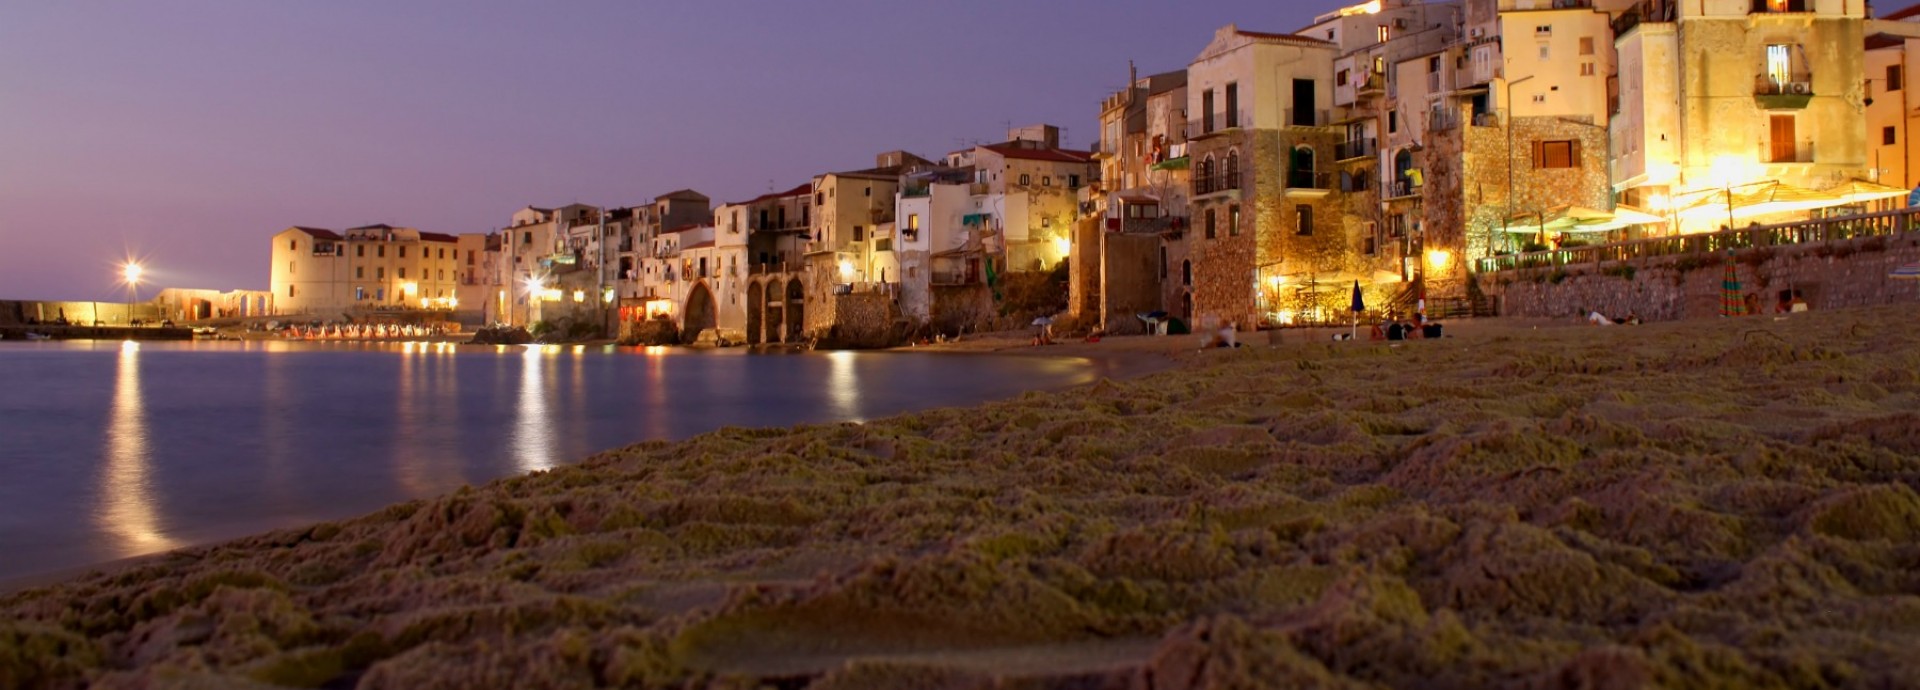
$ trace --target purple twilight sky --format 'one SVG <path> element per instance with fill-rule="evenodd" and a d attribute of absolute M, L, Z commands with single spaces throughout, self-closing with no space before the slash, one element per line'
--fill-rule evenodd
<path fill-rule="evenodd" d="M 1229 21 L 1251 30 L 1292 31 L 1345 2 L 1324 0 L 902 2 L 897 0 L 639 2 L 83 2 L 12 2 L 0 18 L 0 299 L 125 299 L 114 269 L 126 256 L 139 256 L 151 269 L 145 287 L 266 288 L 269 235 L 294 224 L 336 228 L 383 222 L 449 233 L 488 232 L 525 204 L 632 205 L 673 189 L 693 188 L 726 203 L 797 184 L 818 172 L 869 166 L 876 152 L 901 148 L 932 157 L 972 140 L 999 140 L 1007 124 L 1058 123 L 1070 146 L 1086 147 L 1095 134 L 1099 99 L 1123 85 L 1129 58 L 1146 74 L 1184 66 Z"/>

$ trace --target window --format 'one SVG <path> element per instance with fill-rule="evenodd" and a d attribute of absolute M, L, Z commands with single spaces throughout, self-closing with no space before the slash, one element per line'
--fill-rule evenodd
<path fill-rule="evenodd" d="M 1768 78 L 1776 84 L 1784 84 L 1792 81 L 1792 46 L 1784 44 L 1774 44 L 1766 46 L 1766 70 Z"/>
<path fill-rule="evenodd" d="M 355 287 L 354 292 L 356 301 L 362 301 L 366 299 L 366 295 L 364 287 Z"/>
<path fill-rule="evenodd" d="M 907 226 L 906 230 L 911 233 L 919 230 L 920 225 L 919 220 L 920 218 L 918 214 L 909 214 Z"/>
<path fill-rule="evenodd" d="M 1225 120 L 1227 128 L 1234 128 L 1239 126 L 1238 107 L 1238 96 L 1237 83 L 1228 83 L 1225 87 Z"/>
<path fill-rule="evenodd" d="M 815 205 L 824 205 L 824 193 L 816 192 L 815 197 Z"/>
<path fill-rule="evenodd" d="M 1019 178 L 1019 184 L 1025 186 L 1031 184 L 1030 175 L 1026 174 L 1021 174 Z"/>
<path fill-rule="evenodd" d="M 1883 145 L 1893 145 L 1897 143 L 1897 132 L 1895 127 L 1888 126 L 1883 128 L 1882 135 Z"/>
<path fill-rule="evenodd" d="M 383 245 L 376 248 L 376 254 L 378 258 L 382 258 L 386 257 L 385 246 Z"/>
<path fill-rule="evenodd" d="M 1202 133 L 1209 133 L 1214 132 L 1214 93 L 1212 89 L 1203 90 L 1202 97 L 1202 103 L 1201 107 L 1203 121 Z"/>
<path fill-rule="evenodd" d="M 1297 234 L 1304 236 L 1311 236 L 1313 233 L 1313 208 L 1309 205 L 1296 205 Z"/>
<path fill-rule="evenodd" d="M 442 248 L 438 250 L 437 259 L 446 259 L 446 249 Z"/>
<path fill-rule="evenodd" d="M 1557 168 L 1573 168 L 1577 166 L 1578 152 L 1577 142 L 1570 140 L 1536 142 L 1534 154 L 1535 167 L 1544 169 Z"/>
<path fill-rule="evenodd" d="M 1430 74 L 1436 74 L 1440 72 L 1441 60 L 1438 56 L 1428 58 L 1427 73 Z"/>
<path fill-rule="evenodd" d="M 857 242 L 865 241 L 865 231 L 864 226 L 858 225 L 854 225 L 852 228 L 852 241 Z"/>
<path fill-rule="evenodd" d="M 872 191 L 870 186 L 863 186 L 863 196 L 867 197 L 871 197 L 871 191 Z"/>
<path fill-rule="evenodd" d="M 1398 129 L 1398 122 L 1397 111 L 1390 110 L 1388 113 L 1388 133 L 1397 133 Z"/>
<path fill-rule="evenodd" d="M 1390 26 L 1382 24 L 1377 26 L 1377 42 L 1381 43 L 1385 43 L 1389 41 L 1391 36 Z"/>
<path fill-rule="evenodd" d="M 1076 189 L 1080 187 L 1080 177 L 1076 174 L 1070 174 L 1068 177 L 1068 186 Z"/>
<path fill-rule="evenodd" d="M 1590 62 L 1581 64 L 1581 70 L 1580 72 L 1581 76 L 1594 76 L 1596 72 L 1595 64 Z"/>
<path fill-rule="evenodd" d="M 444 269 L 438 271 L 437 280 L 444 281 L 446 280 L 445 273 Z"/>
<path fill-rule="evenodd" d="M 1042 187 L 1050 187 L 1051 181 L 1050 176 L 1042 176 Z"/>
<path fill-rule="evenodd" d="M 364 266 L 355 268 L 355 279 L 364 279 Z"/>
<path fill-rule="evenodd" d="M 404 281 L 407 277 L 407 271 L 406 267 L 398 267 L 398 278 Z"/>
<path fill-rule="evenodd" d="M 407 258 L 407 247 L 402 246 L 398 248 L 398 258 Z"/>
<path fill-rule="evenodd" d="M 288 289 L 288 296 L 291 298 L 296 296 L 296 290 L 297 286 L 289 284 Z"/>
<path fill-rule="evenodd" d="M 1550 46 L 1546 45 L 1541 45 L 1539 48 L 1539 60 L 1544 61 L 1550 60 Z"/>
<path fill-rule="evenodd" d="M 364 245 L 360 245 L 355 247 L 357 257 L 364 257 L 365 255 L 364 249 L 365 249 Z"/>
<path fill-rule="evenodd" d="M 1192 269 L 1191 260 L 1183 261 L 1182 270 L 1182 285 L 1188 286 L 1192 285 Z"/>
<path fill-rule="evenodd" d="M 526 230 L 523 234 L 523 244 L 531 244 L 531 232 Z"/>
<path fill-rule="evenodd" d="M 1336 86 L 1347 86 L 1349 79 L 1349 70 L 1343 69 L 1336 72 Z"/>
<path fill-rule="evenodd" d="M 385 274 L 384 267 L 380 267 L 376 269 L 376 280 L 385 280 Z"/>
<path fill-rule="evenodd" d="M 1376 255 L 1378 251 L 1379 240 L 1377 226 L 1372 222 L 1368 222 L 1363 225 L 1362 233 L 1364 239 L 1363 250 L 1366 255 Z"/>
<path fill-rule="evenodd" d="M 1890 92 L 1902 90 L 1904 78 L 1903 71 L 1903 66 L 1899 64 L 1894 64 L 1886 67 L 1885 73 L 1886 91 Z"/>
<path fill-rule="evenodd" d="M 1168 248 L 1164 245 L 1159 248 L 1159 276 L 1164 280 L 1168 275 Z"/>
<path fill-rule="evenodd" d="M 296 265 L 294 261 L 289 261 L 288 269 L 287 273 L 292 274 L 296 272 Z"/>
<path fill-rule="evenodd" d="M 375 300 L 380 301 L 384 300 L 384 288 L 377 288 L 375 291 Z"/>
<path fill-rule="evenodd" d="M 1536 25 L 1536 36 L 1551 36 L 1553 28 L 1551 25 Z"/>
<path fill-rule="evenodd" d="M 1204 235 L 1206 239 L 1216 239 L 1216 215 L 1215 210 L 1210 208 L 1205 211 L 1204 216 Z"/>
<path fill-rule="evenodd" d="M 1581 37 L 1579 40 L 1579 55 L 1595 55 L 1595 39 L 1592 37 Z"/>
<path fill-rule="evenodd" d="M 1796 126 L 1795 116 L 1789 114 L 1770 115 L 1770 142 L 1768 162 L 1798 162 L 1797 140 L 1795 136 Z"/>
<path fill-rule="evenodd" d="M 1228 235 L 1237 237 L 1240 233 L 1240 207 L 1237 205 L 1230 205 L 1228 211 Z"/>
<path fill-rule="evenodd" d="M 289 251 L 297 251 L 297 240 L 289 240 Z"/>

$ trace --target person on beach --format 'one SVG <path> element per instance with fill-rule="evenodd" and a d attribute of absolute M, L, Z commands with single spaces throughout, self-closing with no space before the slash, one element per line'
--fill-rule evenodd
<path fill-rule="evenodd" d="M 1586 319 L 1590 324 L 1604 326 L 1612 326 L 1617 324 L 1613 320 L 1607 317 L 1596 309 L 1590 309 Z"/>

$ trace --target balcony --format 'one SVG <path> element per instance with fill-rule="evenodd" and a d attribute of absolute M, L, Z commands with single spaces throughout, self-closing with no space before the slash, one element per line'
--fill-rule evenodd
<path fill-rule="evenodd" d="M 1762 143 L 1759 147 L 1758 157 L 1761 162 L 1771 164 L 1811 163 L 1815 161 L 1814 154 L 1814 141 L 1802 141 L 1798 145 L 1784 144 L 1775 147 L 1770 143 Z"/>
<path fill-rule="evenodd" d="M 1283 125 L 1290 127 L 1321 127 L 1330 126 L 1333 121 L 1330 110 L 1324 109 L 1304 109 L 1286 108 L 1284 112 Z"/>
<path fill-rule="evenodd" d="M 1285 195 L 1292 197 L 1296 196 L 1315 197 L 1324 196 L 1330 192 L 1333 187 L 1333 177 L 1332 173 L 1306 170 L 1289 171 L 1286 177 Z"/>
<path fill-rule="evenodd" d="M 1196 175 L 1192 182 L 1194 197 L 1236 190 L 1240 188 L 1240 182 L 1239 175 L 1235 173 L 1216 173 L 1209 175 Z"/>
<path fill-rule="evenodd" d="M 1390 200 L 1410 198 L 1418 196 L 1420 192 L 1419 187 L 1414 186 L 1410 180 L 1403 178 L 1394 181 L 1390 186 L 1386 199 Z"/>
<path fill-rule="evenodd" d="M 1812 78 L 1810 73 L 1795 72 L 1790 74 L 1761 74 L 1755 77 L 1755 96 L 1756 104 L 1765 109 L 1804 109 L 1813 95 Z"/>
<path fill-rule="evenodd" d="M 1377 154 L 1377 141 L 1373 138 L 1363 138 L 1356 140 L 1342 142 L 1336 146 L 1336 152 L 1335 157 L 1337 161 L 1348 161 L 1372 157 Z"/>
<path fill-rule="evenodd" d="M 1370 179 L 1373 175 L 1373 171 L 1364 169 L 1358 172 L 1348 173 L 1341 173 L 1339 185 L 1339 190 L 1344 193 L 1355 193 L 1367 191 L 1371 185 Z"/>

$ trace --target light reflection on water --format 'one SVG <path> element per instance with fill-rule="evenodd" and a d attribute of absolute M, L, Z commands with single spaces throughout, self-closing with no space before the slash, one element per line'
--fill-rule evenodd
<path fill-rule="evenodd" d="M 0 345 L 0 585 L 13 578 L 361 513 L 395 502 L 443 494 L 460 486 L 576 461 L 598 451 L 650 439 L 678 439 L 725 426 L 755 427 L 874 419 L 910 410 L 1010 397 L 1026 390 L 1086 383 L 1111 372 L 1083 360 L 886 353 L 763 354 L 750 352 L 586 347 L 458 347 L 450 345 L 256 342 L 162 343 L 56 342 Z"/>
<path fill-rule="evenodd" d="M 156 520 L 149 474 L 150 454 L 139 367 L 140 344 L 127 340 L 121 346 L 115 371 L 110 419 L 106 435 L 105 471 L 101 479 L 101 502 L 97 514 L 102 528 L 116 539 L 122 553 L 146 553 L 171 549 L 180 545 L 161 532 Z"/>

